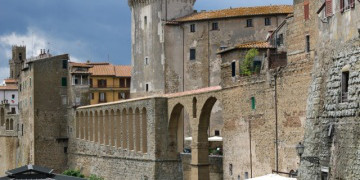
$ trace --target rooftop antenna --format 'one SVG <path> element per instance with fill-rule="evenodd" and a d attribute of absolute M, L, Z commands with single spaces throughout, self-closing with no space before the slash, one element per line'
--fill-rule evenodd
<path fill-rule="evenodd" d="M 32 34 L 32 57 L 34 57 L 34 40 L 33 31 Z"/>

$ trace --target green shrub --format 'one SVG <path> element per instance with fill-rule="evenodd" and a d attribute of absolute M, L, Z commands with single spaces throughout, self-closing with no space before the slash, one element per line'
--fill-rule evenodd
<path fill-rule="evenodd" d="M 91 174 L 89 178 L 89 180 L 104 180 L 104 178 L 96 176 L 97 175 Z"/>
<path fill-rule="evenodd" d="M 62 174 L 64 175 L 76 177 L 84 178 L 85 176 L 82 174 L 81 174 L 80 170 L 76 170 L 71 169 L 64 171 Z"/>
<path fill-rule="evenodd" d="M 252 73 L 252 66 L 255 58 L 259 53 L 257 49 L 250 49 L 247 53 L 243 62 L 240 66 L 241 75 L 250 76 Z"/>

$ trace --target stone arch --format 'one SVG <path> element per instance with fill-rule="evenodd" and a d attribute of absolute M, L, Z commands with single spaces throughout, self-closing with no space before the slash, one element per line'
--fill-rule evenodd
<path fill-rule="evenodd" d="M 109 145 L 109 136 L 110 132 L 109 134 L 110 128 L 110 115 L 108 110 L 105 110 L 104 123 L 104 135 L 103 133 L 105 140 L 104 138 L 104 143 L 105 145 Z"/>
<path fill-rule="evenodd" d="M 89 139 L 89 115 L 88 111 L 86 111 L 84 117 L 83 124 L 84 122 L 84 139 L 87 140 Z"/>
<path fill-rule="evenodd" d="M 118 109 L 117 108 L 116 115 L 116 130 L 115 128 L 116 134 L 116 146 L 117 148 L 121 148 L 121 119 L 122 115 L 120 110 Z"/>
<path fill-rule="evenodd" d="M 97 111 L 95 109 L 94 116 L 94 142 L 98 143 L 99 141 L 99 135 L 98 137 L 99 133 L 99 116 Z"/>
<path fill-rule="evenodd" d="M 99 128 L 98 126 L 99 132 L 99 142 L 100 144 L 104 144 L 104 114 L 102 110 L 100 110 L 98 118 L 99 124 Z"/>
<path fill-rule="evenodd" d="M 89 116 L 89 122 L 88 120 L 89 126 L 89 141 L 93 141 L 94 139 L 94 131 L 93 133 L 94 129 L 94 118 L 93 113 L 94 112 L 90 111 Z"/>
<path fill-rule="evenodd" d="M 141 122 L 142 128 L 142 151 L 143 153 L 147 153 L 147 111 L 145 107 L 142 110 L 141 116 L 142 120 Z"/>
<path fill-rule="evenodd" d="M 133 109 L 131 108 L 129 108 L 128 115 L 128 137 L 129 141 L 128 141 L 129 143 L 128 144 L 129 150 L 134 150 L 134 120 L 133 115 L 134 117 Z"/>
<path fill-rule="evenodd" d="M 79 121 L 80 115 L 78 111 L 76 113 L 75 123 L 76 131 L 75 129 L 76 138 L 80 138 L 80 126 Z"/>
<path fill-rule="evenodd" d="M 140 112 L 139 108 L 136 108 L 135 113 L 135 148 L 136 152 L 142 151 L 141 150 L 141 142 L 140 137 L 141 133 L 140 120 Z"/>
<path fill-rule="evenodd" d="M 9 124 L 10 126 L 9 119 L 6 119 L 6 123 L 5 121 L 6 126 L 6 130 L 9 130 Z"/>
<path fill-rule="evenodd" d="M 122 112 L 122 118 L 121 116 L 122 122 L 122 147 L 123 149 L 127 149 L 128 147 L 128 142 L 127 144 L 128 140 L 128 125 L 127 121 L 128 121 L 127 119 L 128 115 L 126 109 L 124 108 Z"/>
<path fill-rule="evenodd" d="M 10 120 L 9 130 L 14 130 L 14 121 L 15 120 L 11 119 Z"/>
<path fill-rule="evenodd" d="M 171 112 L 168 128 L 169 137 L 168 142 L 168 149 L 171 157 L 176 158 L 178 154 L 179 153 L 183 151 L 184 143 L 184 116 L 183 116 L 185 109 L 183 105 L 179 103 L 174 106 L 174 107 Z"/>
<path fill-rule="evenodd" d="M 83 126 L 84 122 L 83 124 L 84 116 L 84 114 L 81 110 L 79 118 L 79 125 L 80 135 L 80 139 L 84 139 L 84 130 Z"/>
<path fill-rule="evenodd" d="M 110 112 L 110 119 L 111 123 L 110 128 L 111 132 L 110 133 L 110 142 L 111 146 L 115 146 L 115 141 L 116 137 L 115 133 L 116 129 L 116 124 L 117 126 L 115 119 L 116 121 L 115 116 L 115 111 L 112 109 Z"/>

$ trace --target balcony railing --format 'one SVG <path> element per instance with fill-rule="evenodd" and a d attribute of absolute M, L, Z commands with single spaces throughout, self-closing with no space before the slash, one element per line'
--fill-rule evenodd
<path fill-rule="evenodd" d="M 129 88 L 131 87 L 116 85 L 90 85 L 90 88 Z"/>

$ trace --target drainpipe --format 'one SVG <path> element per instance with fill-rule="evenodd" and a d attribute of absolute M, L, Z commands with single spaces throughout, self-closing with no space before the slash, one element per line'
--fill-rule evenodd
<path fill-rule="evenodd" d="M 278 156 L 278 115 L 277 98 L 277 79 L 278 71 L 274 74 L 275 84 L 275 96 L 274 94 L 275 102 L 275 140 L 276 150 L 275 148 L 276 154 L 276 172 L 280 171 L 279 170 L 278 168 L 279 164 L 278 159 L 279 161 Z"/>
<path fill-rule="evenodd" d="M 252 179 L 252 173 L 253 175 L 252 171 L 253 173 L 252 166 L 252 145 L 251 140 L 252 142 L 251 131 L 251 120 L 249 120 L 249 140 L 250 144 L 249 142 L 250 148 L 250 176 Z"/>

